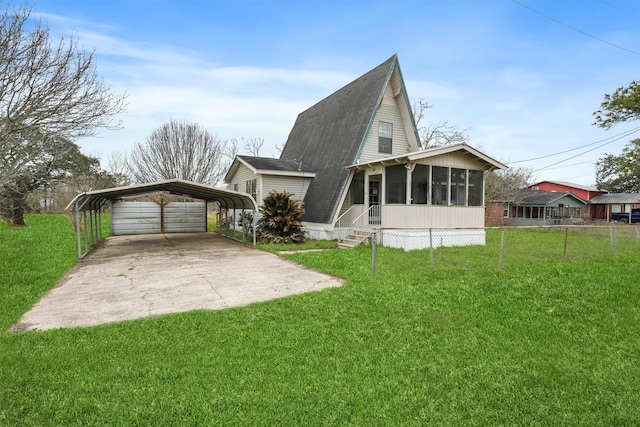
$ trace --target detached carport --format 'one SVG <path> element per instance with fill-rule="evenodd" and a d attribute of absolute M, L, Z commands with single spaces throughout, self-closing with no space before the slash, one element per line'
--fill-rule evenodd
<path fill-rule="evenodd" d="M 183 180 L 174 179 L 164 181 L 84 192 L 77 195 L 65 209 L 72 211 L 75 217 L 78 258 L 83 258 L 98 241 L 101 235 L 101 212 L 106 203 L 111 203 L 121 200 L 126 197 L 141 196 L 161 193 L 198 199 L 205 201 L 205 222 L 206 220 L 206 204 L 210 202 L 217 202 L 222 210 L 252 210 L 254 220 L 253 235 L 253 244 L 256 244 L 255 223 L 257 216 L 258 206 L 255 200 L 248 194 L 227 190 Z M 152 231 L 141 229 L 140 234 L 151 232 L 161 233 L 166 231 L 164 225 L 164 202 L 156 202 L 160 205 L 159 215 L 160 227 Z M 184 209 L 185 217 L 195 214 L 190 210 Z M 243 239 L 245 231 L 243 226 Z"/>

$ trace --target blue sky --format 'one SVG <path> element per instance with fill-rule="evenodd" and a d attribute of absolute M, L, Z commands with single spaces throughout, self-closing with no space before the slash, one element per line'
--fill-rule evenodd
<path fill-rule="evenodd" d="M 279 156 L 275 146 L 284 144 L 297 114 L 397 53 L 411 100 L 424 99 L 433 105 L 424 121 L 436 124 L 445 120 L 461 129 L 468 129 L 470 144 L 506 164 L 533 169 L 536 180 L 563 180 L 585 185 L 595 184 L 594 163 L 605 153 L 619 154 L 627 141 L 640 135 L 615 136 L 640 126 L 640 122 L 619 125 L 608 131 L 593 126 L 592 112 L 598 109 L 604 95 L 640 77 L 640 2 L 629 0 L 480 0 L 472 1 L 396 0 L 285 1 L 51 0 L 31 0 L 35 11 L 57 34 L 76 35 L 87 50 L 95 49 L 99 73 L 112 88 L 129 93 L 127 112 L 120 116 L 124 129 L 100 132 L 99 137 L 78 141 L 85 153 L 106 158 L 114 151 L 125 152 L 171 118 L 194 121 L 220 138 L 265 138 L 261 156 Z"/>

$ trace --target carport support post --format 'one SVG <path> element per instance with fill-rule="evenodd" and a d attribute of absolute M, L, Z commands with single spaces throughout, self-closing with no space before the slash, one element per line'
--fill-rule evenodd
<path fill-rule="evenodd" d="M 246 222 L 245 214 L 244 205 L 241 211 L 241 217 L 240 215 L 241 220 L 242 234 L 242 240 L 244 244 L 246 241 L 246 225 L 245 220 Z"/>
<path fill-rule="evenodd" d="M 254 210 L 253 219 L 252 218 L 253 226 L 253 246 L 256 246 L 256 236 L 257 218 L 257 214 L 258 212 Z"/>
<path fill-rule="evenodd" d="M 87 233 L 87 223 L 86 212 L 87 211 L 83 210 L 83 215 L 84 229 L 84 233 L 85 249 L 87 253 L 89 250 L 89 243 Z"/>
<path fill-rule="evenodd" d="M 93 210 L 90 210 L 89 218 L 90 234 L 90 242 L 92 247 L 93 247 L 95 243 L 94 238 L 94 225 Z"/>
<path fill-rule="evenodd" d="M 79 208 L 79 207 L 76 202 L 75 209 L 75 217 L 76 229 L 77 243 L 78 259 L 82 258 L 81 245 L 80 223 Z"/>

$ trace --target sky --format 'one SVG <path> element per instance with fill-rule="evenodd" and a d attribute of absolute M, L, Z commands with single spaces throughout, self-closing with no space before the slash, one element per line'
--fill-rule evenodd
<path fill-rule="evenodd" d="M 640 137 L 640 121 L 620 124 L 607 131 L 593 125 L 593 115 L 606 95 L 640 77 L 640 2 L 633 0 L 414 0 L 285 0 L 30 0 L 35 15 L 50 27 L 53 34 L 77 37 L 82 48 L 95 51 L 98 73 L 116 92 L 128 94 L 126 111 L 116 118 L 122 121 L 122 129 L 98 131 L 98 136 L 77 141 L 85 154 L 100 157 L 105 168 L 113 153 L 127 154 L 136 143 L 144 141 L 153 131 L 172 119 L 194 122 L 222 140 L 264 138 L 260 156 L 278 157 L 298 114 L 397 53 L 410 101 L 427 100 L 433 107 L 426 112 L 425 125 L 447 122 L 468 134 L 469 144 L 506 165 L 532 170 L 534 181 L 553 180 L 595 186 L 595 162 L 607 153 L 618 155 L 631 139 Z"/>

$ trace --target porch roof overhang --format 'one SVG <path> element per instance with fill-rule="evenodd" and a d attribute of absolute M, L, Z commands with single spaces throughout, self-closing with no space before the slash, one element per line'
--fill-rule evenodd
<path fill-rule="evenodd" d="M 236 209 L 258 210 L 258 205 L 251 195 L 234 191 L 177 179 L 163 181 L 97 190 L 80 193 L 73 199 L 65 209 L 82 211 L 99 209 L 106 202 L 121 199 L 125 197 L 155 193 L 164 191 L 175 195 L 192 197 L 197 199 L 220 202 L 223 207 L 232 207 Z"/>
<path fill-rule="evenodd" d="M 591 200 L 591 204 L 635 204 L 640 203 L 640 193 L 613 193 L 609 194 L 602 194 L 595 197 Z"/>
<path fill-rule="evenodd" d="M 389 166 L 397 164 L 405 164 L 450 153 L 461 152 L 466 155 L 485 164 L 487 170 L 508 169 L 508 166 L 488 156 L 466 144 L 462 143 L 423 150 L 400 155 L 377 159 L 362 163 L 350 165 L 345 168 L 348 170 L 357 170 L 369 168 L 376 166 Z"/>

